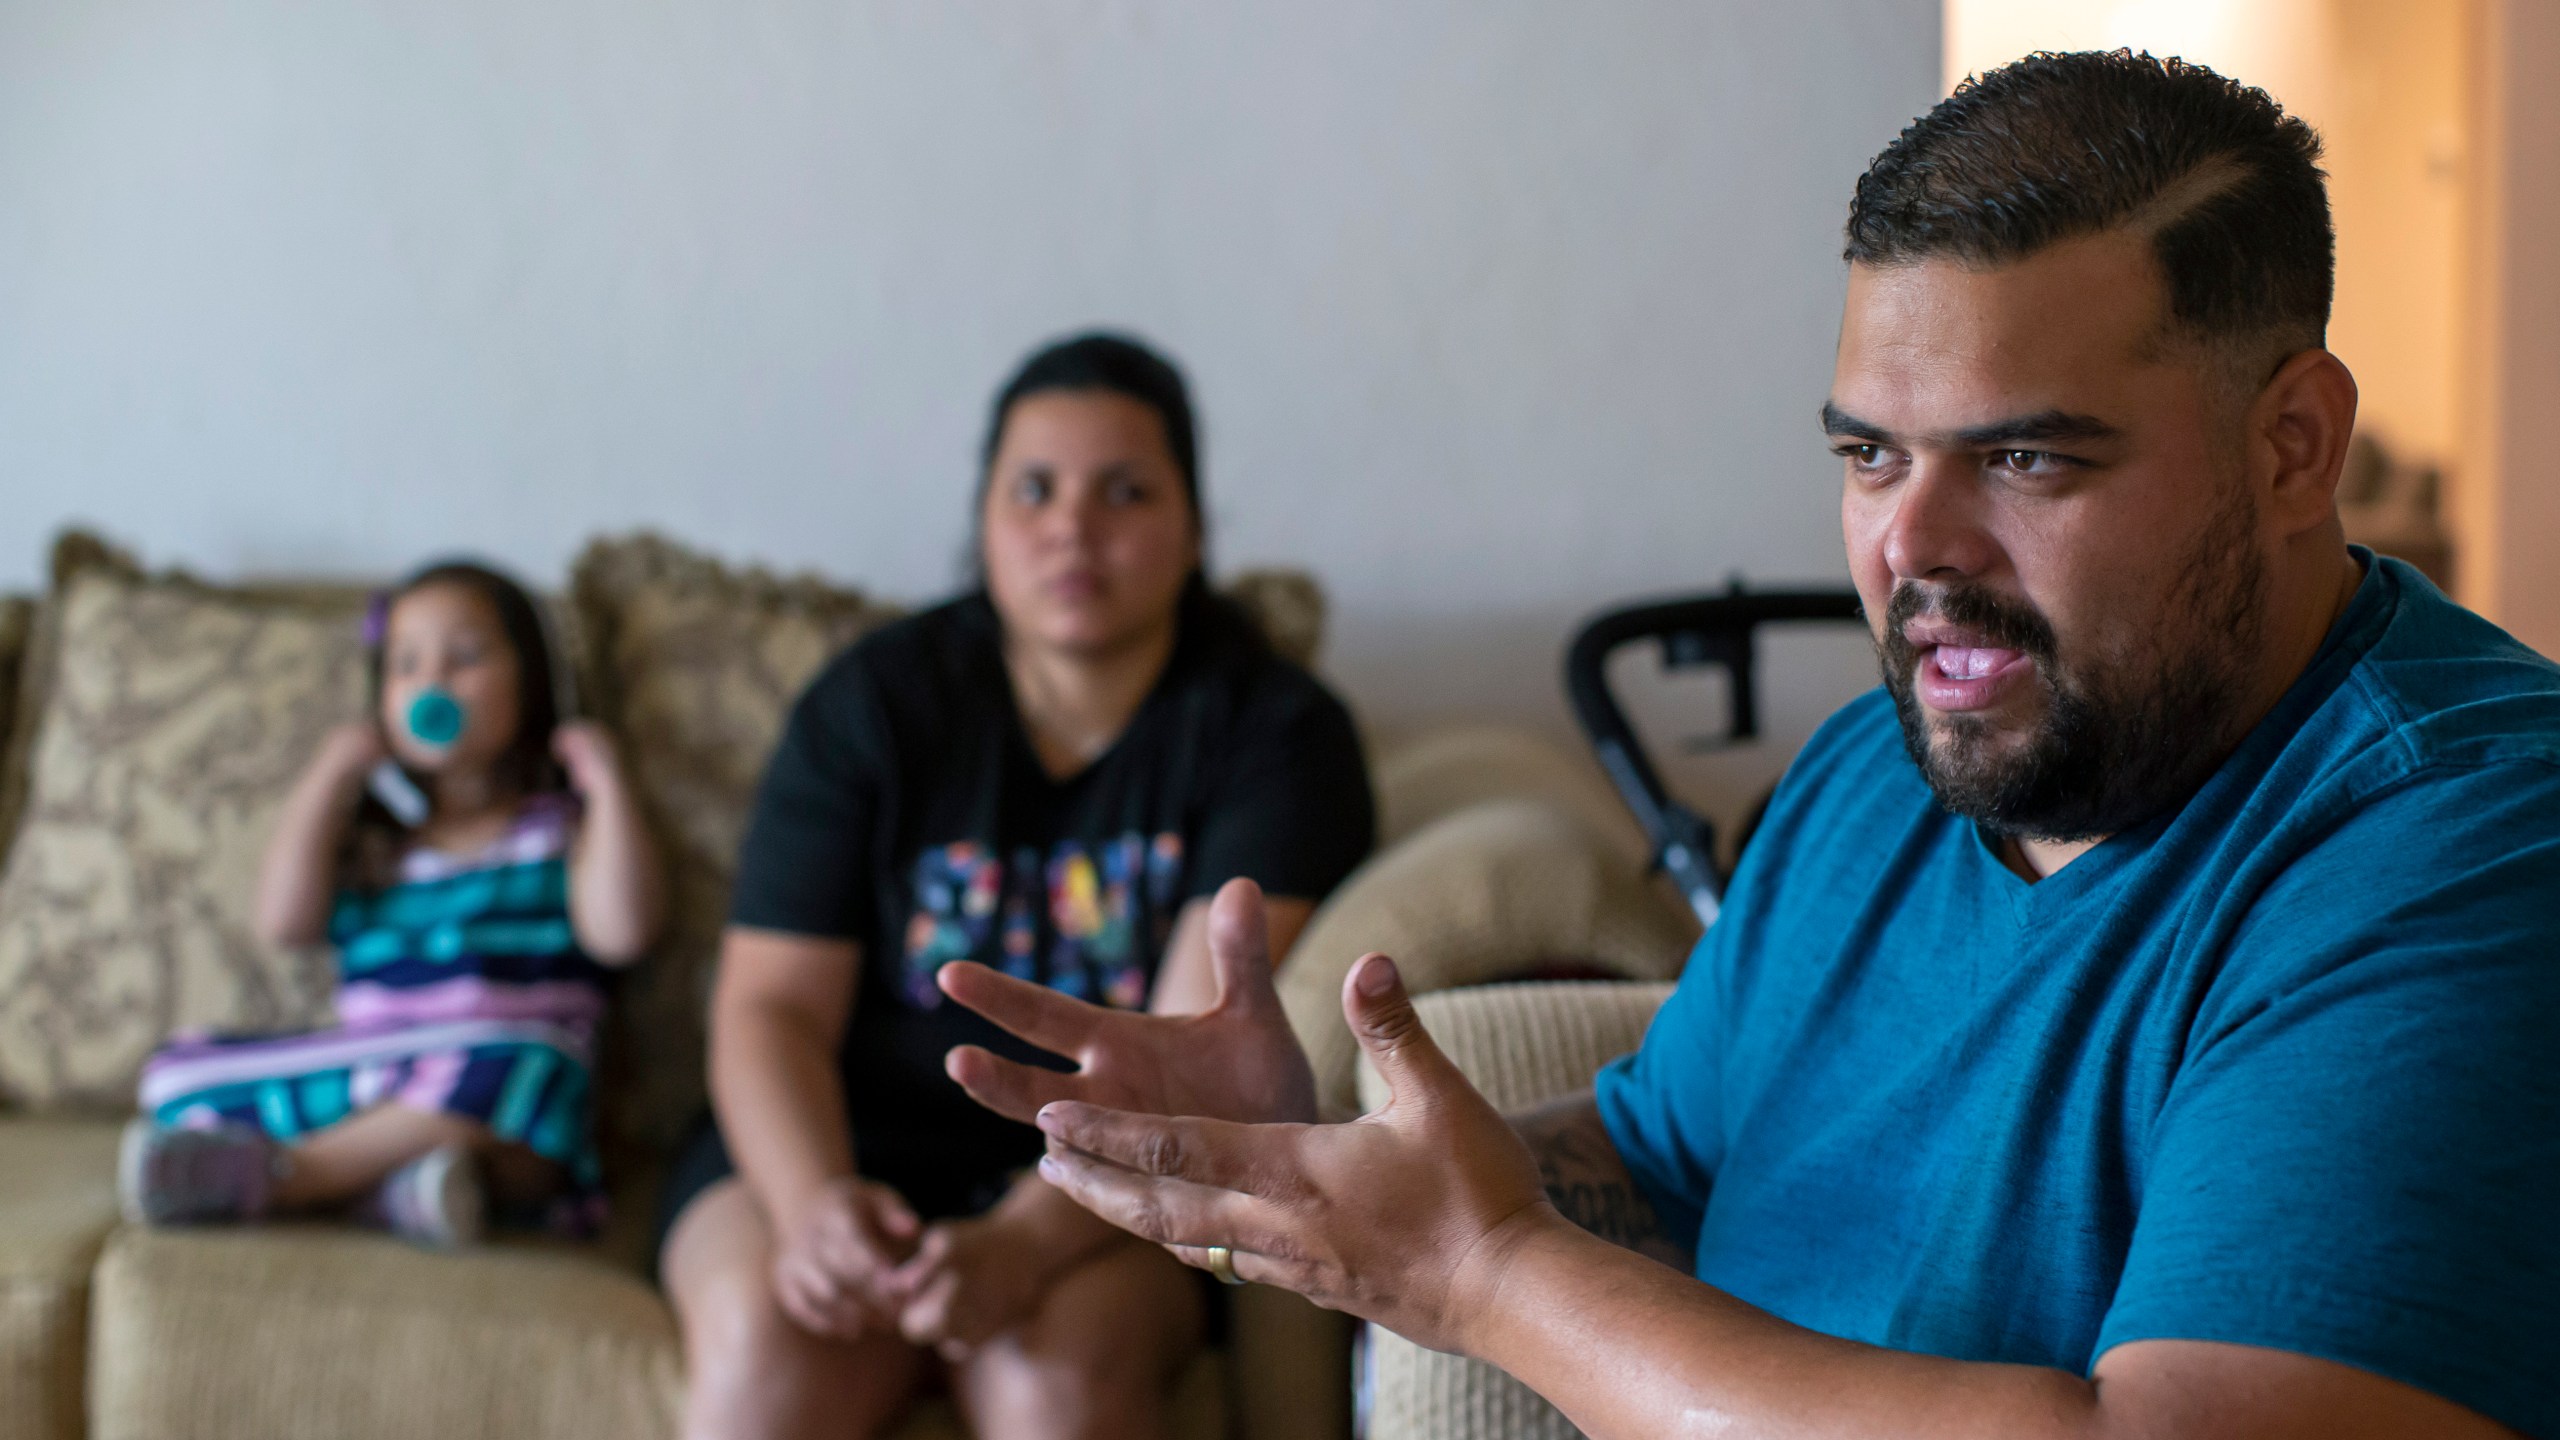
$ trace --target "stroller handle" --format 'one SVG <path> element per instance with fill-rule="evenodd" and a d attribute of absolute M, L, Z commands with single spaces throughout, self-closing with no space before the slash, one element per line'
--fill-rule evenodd
<path fill-rule="evenodd" d="M 1738 578 L 1721 594 L 1635 604 L 1606 611 L 1587 621 L 1568 647 L 1564 664 L 1567 695 L 1601 765 L 1645 831 L 1654 849 L 1653 865 L 1670 876 L 1705 925 L 1712 925 L 1720 912 L 1725 880 L 1715 861 L 1713 824 L 1669 796 L 1609 685 L 1605 668 L 1616 650 L 1647 639 L 1660 642 L 1667 669 L 1722 666 L 1728 673 L 1731 710 L 1722 739 L 1741 740 L 1758 735 L 1755 631 L 1761 624 L 1794 621 L 1859 621 L 1863 613 L 1856 593 L 1846 590 L 1747 590 Z"/>

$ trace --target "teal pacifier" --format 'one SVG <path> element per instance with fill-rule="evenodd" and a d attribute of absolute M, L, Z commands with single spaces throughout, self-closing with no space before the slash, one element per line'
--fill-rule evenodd
<path fill-rule="evenodd" d="M 430 687 L 417 695 L 407 709 L 406 726 L 412 738 L 422 745 L 436 749 L 449 748 L 461 735 L 467 723 L 467 713 L 461 702 L 448 691 L 438 687 Z"/>

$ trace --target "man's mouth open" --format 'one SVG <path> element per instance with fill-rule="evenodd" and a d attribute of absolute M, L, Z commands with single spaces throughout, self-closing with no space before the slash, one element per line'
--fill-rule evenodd
<path fill-rule="evenodd" d="M 2032 677 L 2035 662 L 2025 650 L 1989 645 L 1953 626 L 1924 618 L 1910 623 L 1904 636 L 1917 654 L 1913 689 L 1927 709 L 1940 713 L 1979 712 L 1999 705 Z"/>

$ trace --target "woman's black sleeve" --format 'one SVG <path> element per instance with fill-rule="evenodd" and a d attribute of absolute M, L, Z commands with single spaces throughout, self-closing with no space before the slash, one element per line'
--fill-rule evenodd
<path fill-rule="evenodd" d="M 848 658 L 828 667 L 798 699 L 766 769 L 739 855 L 729 918 L 736 925 L 814 937 L 862 941 L 872 933 L 875 905 L 871 883 L 873 836 L 880 805 L 881 722 L 859 670 Z"/>
<path fill-rule="evenodd" d="M 1319 901 L 1365 859 L 1374 841 L 1375 809 L 1365 762 L 1352 719 L 1340 701 L 1311 678 L 1291 670 L 1282 683 L 1265 686 L 1240 715 L 1198 829 L 1189 883 L 1191 897 L 1208 896 L 1232 877 L 1252 878 L 1270 895 Z"/>

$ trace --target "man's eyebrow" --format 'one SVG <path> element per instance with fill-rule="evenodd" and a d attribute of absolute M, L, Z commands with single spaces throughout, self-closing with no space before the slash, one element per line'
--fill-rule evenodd
<path fill-rule="evenodd" d="M 1826 436 L 1880 443 L 1890 440 L 1888 432 L 1882 427 L 1855 417 L 1839 409 L 1836 404 L 1826 401 L 1820 412 L 1821 423 Z"/>
<path fill-rule="evenodd" d="M 2101 441 L 2120 437 L 2119 428 L 2095 416 L 2053 409 L 1960 429 L 1947 438 L 1947 443 L 1959 448 L 1986 449 L 2034 444 Z M 1895 438 L 1888 428 L 1845 412 L 1835 404 L 1827 401 L 1820 410 L 1821 421 L 1826 436 L 1879 444 L 1893 444 Z"/>
<path fill-rule="evenodd" d="M 2113 439 L 2120 435 L 2118 428 L 2097 417 L 2053 409 L 1958 430 L 1953 436 L 1959 447 L 1982 449 L 2033 443 L 2083 442 Z"/>

